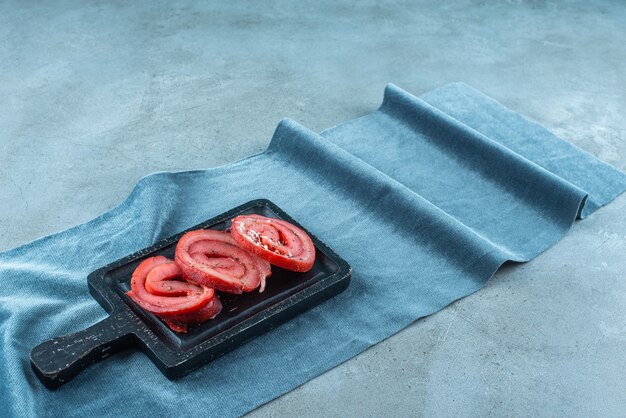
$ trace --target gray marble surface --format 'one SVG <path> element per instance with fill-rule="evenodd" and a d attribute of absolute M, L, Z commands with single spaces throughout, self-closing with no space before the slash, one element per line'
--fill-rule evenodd
<path fill-rule="evenodd" d="M 376 109 L 389 80 L 416 95 L 451 81 L 466 82 L 620 169 L 626 170 L 626 3 L 620 1 L 568 2 L 512 1 L 502 2 L 464 1 L 446 2 L 317 2 L 308 6 L 297 2 L 198 3 L 186 2 L 0 2 L 0 251 L 89 220 L 123 200 L 140 177 L 153 171 L 199 169 L 228 163 L 264 149 L 279 119 L 288 116 L 317 131 Z M 626 195 L 579 223 L 562 241 L 530 263 L 504 266 L 484 289 L 425 319 L 284 396 L 250 413 L 251 417 L 294 416 L 491 416 L 513 415 L 624 416 L 626 412 Z"/>

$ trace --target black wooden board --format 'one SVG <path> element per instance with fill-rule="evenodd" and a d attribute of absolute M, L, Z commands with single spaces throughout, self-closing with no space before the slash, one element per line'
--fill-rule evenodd
<path fill-rule="evenodd" d="M 247 203 L 95 271 L 87 279 L 91 294 L 109 314 L 107 318 L 82 331 L 43 342 L 33 349 L 30 356 L 32 368 L 44 385 L 52 389 L 61 386 L 90 364 L 106 357 L 119 350 L 133 348 L 143 350 L 168 379 L 176 379 L 300 313 L 332 297 L 347 288 L 351 277 L 351 268 L 342 258 L 269 200 L 259 199 Z M 316 260 L 313 269 L 305 273 L 296 273 L 272 266 L 272 274 L 263 293 L 256 291 L 239 295 L 218 292 L 224 309 L 216 318 L 190 328 L 187 333 L 177 333 L 171 330 L 157 317 L 143 310 L 124 294 L 129 289 L 132 272 L 144 258 L 162 255 L 173 259 L 176 242 L 186 231 L 198 229 L 224 230 L 230 226 L 230 221 L 238 214 L 254 214 L 286 220 L 300 227 L 310 235 L 316 248 Z"/>

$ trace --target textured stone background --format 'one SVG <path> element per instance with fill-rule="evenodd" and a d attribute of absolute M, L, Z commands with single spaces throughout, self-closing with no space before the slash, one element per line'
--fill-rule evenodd
<path fill-rule="evenodd" d="M 197 4 L 193 2 L 0 2 L 0 251 L 90 219 L 123 201 L 138 178 L 153 171 L 198 169 L 224 164 L 264 150 L 278 121 L 286 115 L 317 131 L 374 110 L 382 99 L 383 88 L 389 80 L 416 95 L 451 81 L 464 81 L 549 128 L 602 159 L 626 171 L 626 4 L 622 1 L 547 2 L 535 1 L 377 2 L 262 2 Z M 304 416 L 613 415 L 626 415 L 626 195 L 575 226 L 562 242 L 528 264 L 505 266 L 482 291 L 454 304 L 251 414 L 255 417 Z"/>

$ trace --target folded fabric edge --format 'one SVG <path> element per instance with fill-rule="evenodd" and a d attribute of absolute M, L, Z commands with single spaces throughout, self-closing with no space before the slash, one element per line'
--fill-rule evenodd
<path fill-rule="evenodd" d="M 462 94 L 468 97 L 479 98 L 481 102 L 486 103 L 493 107 L 497 107 L 503 113 L 507 119 L 515 119 L 522 122 L 527 126 L 531 126 L 535 131 L 544 133 L 549 135 L 552 141 L 557 141 L 562 145 L 584 156 L 589 160 L 602 167 L 612 178 L 613 184 L 608 187 L 601 195 L 596 194 L 587 196 L 578 216 L 579 219 L 584 219 L 603 206 L 611 202 L 618 196 L 626 191 L 626 173 L 611 164 L 601 160 L 593 154 L 558 136 L 541 124 L 528 117 L 509 108 L 495 99 L 466 83 L 462 82 L 452 82 L 422 94 L 420 98 L 435 107 L 439 108 L 439 105 L 432 103 L 437 101 L 436 97 L 450 92 L 455 95 Z"/>
<path fill-rule="evenodd" d="M 270 146 L 273 152 L 287 152 L 292 160 L 300 162 L 307 168 L 306 159 L 315 154 L 317 160 L 325 161 L 323 165 L 317 165 L 321 174 L 329 170 L 341 173 L 338 177 L 348 186 L 356 184 L 367 184 L 371 186 L 362 191 L 363 199 L 376 194 L 380 207 L 372 203 L 371 208 L 377 210 L 383 218 L 398 211 L 412 215 L 415 225 L 401 225 L 415 235 L 416 244 L 426 244 L 426 238 L 421 238 L 418 226 L 421 221 L 431 226 L 435 225 L 443 231 L 442 235 L 450 234 L 456 244 L 463 242 L 462 247 L 474 248 L 477 253 L 491 253 L 500 264 L 507 261 L 522 262 L 528 261 L 550 248 L 564 236 L 574 223 L 587 196 L 583 191 L 573 186 L 567 190 L 563 200 L 559 219 L 555 218 L 553 223 L 556 233 L 542 241 L 528 242 L 525 251 L 516 251 L 492 240 L 448 213 L 418 193 L 337 145 L 295 121 L 286 118 L 279 123 Z M 439 251 L 451 255 L 446 251 L 453 246 L 451 242 L 442 242 Z M 454 261 L 461 264 L 465 261 L 462 255 Z M 392 216 L 387 220 L 392 223 L 397 220 Z M 350 186 L 353 192 L 359 192 Z"/>
<path fill-rule="evenodd" d="M 556 224 L 564 222 L 564 211 L 570 202 L 584 202 L 588 193 L 577 186 L 474 129 L 417 97 L 390 83 L 385 90 L 383 103 L 378 111 L 388 114 L 412 130 L 426 132 L 436 139 L 436 145 L 462 160 L 475 171 L 479 171 L 493 182 L 502 186 L 510 193 L 517 196 L 531 206 L 536 206 L 539 212 L 548 213 Z M 526 193 L 519 193 L 529 184 L 533 184 L 536 190 L 534 197 L 543 195 L 548 196 L 558 192 L 566 203 L 555 207 L 551 202 L 544 199 L 530 199 Z M 499 164 L 491 165 L 489 161 L 499 161 Z M 472 158 L 468 159 L 469 154 Z"/>

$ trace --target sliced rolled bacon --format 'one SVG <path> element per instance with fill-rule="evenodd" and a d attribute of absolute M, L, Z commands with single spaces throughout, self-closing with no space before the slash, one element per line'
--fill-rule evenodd
<path fill-rule="evenodd" d="M 134 271 L 131 280 L 131 289 L 127 294 L 132 300 L 145 310 L 154 314 L 160 318 L 172 329 L 177 332 L 186 332 L 188 326 L 198 324 L 213 318 L 219 314 L 222 308 L 221 302 L 215 293 L 214 289 L 184 281 L 182 271 L 174 261 L 162 256 L 156 256 L 144 260 Z"/>
<path fill-rule="evenodd" d="M 183 273 L 185 280 L 203 286 L 211 287 L 220 291 L 239 294 L 251 291 L 260 286 L 261 293 L 265 286 L 265 279 L 271 275 L 271 267 L 267 261 L 262 260 L 239 247 L 231 235 L 227 232 L 212 230 L 197 230 L 186 233 L 179 241 L 176 247 L 175 258 Z"/>
<path fill-rule="evenodd" d="M 310 237 L 303 230 L 292 224 L 283 220 L 252 214 L 238 216 L 233 219 L 231 229 L 231 234 L 239 246 L 276 266 L 289 270 L 299 272 L 307 272 L 313 267 L 315 259 L 315 247 Z"/>

